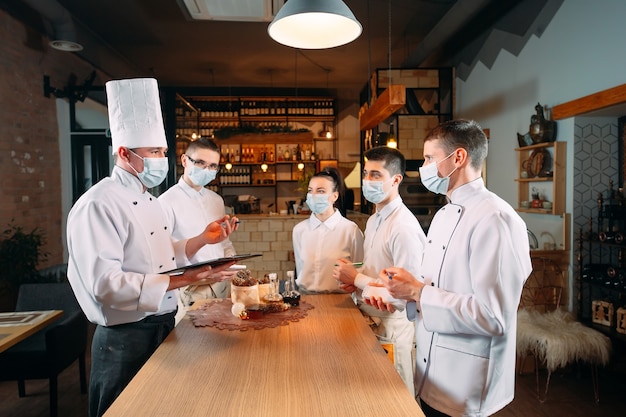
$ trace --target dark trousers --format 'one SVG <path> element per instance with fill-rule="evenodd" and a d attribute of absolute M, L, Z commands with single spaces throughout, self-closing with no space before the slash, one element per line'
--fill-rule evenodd
<path fill-rule="evenodd" d="M 448 415 L 437 410 L 431 407 L 423 401 L 420 398 L 420 406 L 425 416 L 426 417 L 449 417 Z"/>
<path fill-rule="evenodd" d="M 95 331 L 92 343 L 90 384 L 89 391 L 89 417 L 101 417 L 117 397 L 174 327 L 175 312 L 157 316 L 150 316 L 139 322 L 106 327 L 98 325 Z"/>

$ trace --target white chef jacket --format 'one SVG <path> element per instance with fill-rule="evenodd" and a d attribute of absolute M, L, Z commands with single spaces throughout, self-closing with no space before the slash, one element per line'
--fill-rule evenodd
<path fill-rule="evenodd" d="M 198 235 L 205 229 L 208 224 L 223 217 L 225 213 L 224 202 L 222 197 L 216 193 L 204 187 L 197 191 L 185 182 L 182 175 L 178 182 L 159 197 L 159 201 L 164 210 L 174 240 L 188 239 Z M 184 305 L 197 299 L 212 298 L 214 292 L 219 299 L 229 297 L 230 291 L 230 280 L 211 284 L 212 290 L 208 285 L 192 286 L 181 288 L 181 296 Z M 189 264 L 206 261 L 236 254 L 232 241 L 228 238 L 218 243 L 205 245 L 189 260 Z"/>
<path fill-rule="evenodd" d="M 167 291 L 170 276 L 162 273 L 187 263 L 185 252 L 186 241 L 172 242 L 170 232 L 158 200 L 148 192 L 143 192 L 140 180 L 116 165 L 110 177 L 104 179 L 89 189 L 75 204 L 68 215 L 67 228 L 67 239 L 69 253 L 68 278 L 82 309 L 91 322 L 104 326 L 108 326 L 139 321 L 148 316 L 173 312 L 177 306 L 177 290 Z"/>
<path fill-rule="evenodd" d="M 415 276 L 419 275 L 419 266 L 426 237 L 416 217 L 404 204 L 400 195 L 384 207 L 381 211 L 371 215 L 367 222 L 365 231 L 363 267 L 359 271 L 355 279 L 355 284 L 359 289 L 356 293 L 357 299 L 361 305 L 361 290 L 370 282 L 377 280 L 382 269 L 393 266 L 402 267 Z M 406 312 L 398 311 L 391 313 L 382 311 L 362 303 L 361 309 L 366 311 L 368 315 L 378 317 L 387 317 L 391 316 L 400 317 L 406 316 Z"/>
<path fill-rule="evenodd" d="M 440 209 L 431 222 L 421 268 L 420 278 L 426 284 L 421 295 L 421 304 L 416 325 L 417 352 L 416 361 L 416 394 L 430 406 L 452 416 L 485 416 L 493 414 L 513 400 L 514 392 L 516 341 L 516 314 L 524 282 L 532 270 L 526 225 L 516 212 L 503 200 L 486 189 L 481 177 L 454 190 L 449 204 Z"/>
<path fill-rule="evenodd" d="M 356 224 L 342 216 L 339 210 L 335 209 L 334 214 L 323 222 L 318 219 L 315 215 L 311 214 L 310 218 L 299 223 L 293 228 L 292 237 L 297 275 L 296 282 L 302 293 L 340 293 L 345 292 L 338 287 L 338 283 L 333 277 L 334 266 L 338 258 L 345 258 L 355 262 L 361 262 L 363 258 L 363 234 Z"/>
<path fill-rule="evenodd" d="M 367 221 L 365 233 L 363 266 L 355 279 L 355 285 L 359 288 L 352 296 L 362 312 L 379 323 L 373 329 L 381 344 L 393 343 L 394 349 L 394 365 L 411 393 L 414 394 L 414 378 L 412 354 L 415 337 L 414 324 L 408 320 L 406 311 L 396 311 L 392 313 L 381 311 L 364 303 L 361 296 L 362 289 L 370 282 L 377 280 L 382 269 L 393 266 L 402 267 L 415 276 L 419 276 L 419 266 L 426 237 L 416 217 L 404 204 L 400 196 L 390 202 L 379 212 L 374 213 Z"/>

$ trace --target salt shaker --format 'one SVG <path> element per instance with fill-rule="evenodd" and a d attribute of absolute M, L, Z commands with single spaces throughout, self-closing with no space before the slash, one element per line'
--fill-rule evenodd
<path fill-rule="evenodd" d="M 275 273 L 271 273 L 269 274 L 270 286 L 270 292 L 266 297 L 266 301 L 282 301 L 283 298 L 279 292 L 278 285 L 277 274 Z"/>

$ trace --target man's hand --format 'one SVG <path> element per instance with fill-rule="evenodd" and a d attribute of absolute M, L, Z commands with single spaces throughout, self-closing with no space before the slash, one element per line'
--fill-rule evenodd
<path fill-rule="evenodd" d="M 403 299 L 410 301 L 415 301 L 419 304 L 422 288 L 424 287 L 424 283 L 417 279 L 410 273 L 402 268 L 394 267 L 390 267 L 382 270 L 379 276 L 380 280 L 379 280 L 394 298 Z"/>
<path fill-rule="evenodd" d="M 218 243 L 226 239 L 230 234 L 238 229 L 239 219 L 236 217 L 231 217 L 225 214 L 225 216 L 215 221 L 208 224 L 203 232 L 198 235 L 193 237 L 188 240 L 185 246 L 185 253 L 188 259 L 190 259 L 203 247 L 208 244 L 213 244 Z"/>
<path fill-rule="evenodd" d="M 339 288 L 347 292 L 352 292 L 357 289 L 354 284 L 354 280 L 358 273 L 356 269 L 350 261 L 344 258 L 336 261 L 334 270 L 333 271 L 333 276 L 339 283 Z"/>
<path fill-rule="evenodd" d="M 238 229 L 239 219 L 236 217 L 232 217 L 225 215 L 224 217 L 208 224 L 202 234 L 205 244 L 213 244 L 218 243 L 227 238 L 230 234 Z"/>
<path fill-rule="evenodd" d="M 379 310 L 383 311 L 387 311 L 391 313 L 396 311 L 395 307 L 390 303 L 385 303 L 382 297 L 376 296 L 372 296 L 368 297 L 363 297 L 364 302 L 369 305 Z M 384 288 L 385 287 L 382 283 L 376 282 L 371 282 L 367 285 L 375 287 L 380 287 Z"/>
<path fill-rule="evenodd" d="M 199 281 L 205 280 L 212 283 L 221 281 L 225 279 L 229 276 L 226 270 L 236 263 L 234 260 L 230 262 L 213 268 L 210 266 L 204 266 L 196 268 L 186 268 L 183 274 L 175 276 L 170 276 L 170 283 L 168 287 L 168 291 L 174 289 L 197 283 Z M 213 280 L 213 277 L 217 277 L 218 278 Z"/>

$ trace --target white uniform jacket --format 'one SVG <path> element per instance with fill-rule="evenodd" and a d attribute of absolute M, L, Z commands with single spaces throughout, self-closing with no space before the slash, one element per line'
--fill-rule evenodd
<path fill-rule="evenodd" d="M 116 166 L 109 177 L 102 180 L 87 191 L 75 204 L 69 214 L 67 224 L 67 236 L 69 255 L 68 278 L 80 305 L 89 320 L 100 325 L 107 326 L 138 321 L 150 315 L 161 314 L 173 311 L 177 308 L 178 290 L 168 291 L 169 276 L 162 273 L 186 264 L 185 248 L 186 240 L 173 244 L 163 211 L 157 199 L 148 192 L 142 192 L 142 185 L 136 177 Z"/>
<path fill-rule="evenodd" d="M 171 228 L 172 237 L 176 240 L 188 239 L 198 235 L 205 229 L 208 224 L 225 216 L 224 200 L 220 195 L 204 187 L 197 191 L 187 184 L 181 176 L 178 182 L 159 197 L 159 201 L 166 215 L 167 221 Z M 232 241 L 228 238 L 219 243 L 204 245 L 190 260 L 191 264 L 227 256 L 232 256 L 236 254 Z"/>
<path fill-rule="evenodd" d="M 514 392 L 516 341 L 516 314 L 523 285 L 532 270 L 526 225 L 516 212 L 503 200 L 485 188 L 483 180 L 479 178 L 453 191 L 450 203 L 440 209 L 432 221 L 427 238 L 420 274 L 425 285 L 421 297 L 421 304 L 416 325 L 417 354 L 416 359 L 416 394 L 430 406 L 452 416 L 489 416 L 513 400 Z"/>

